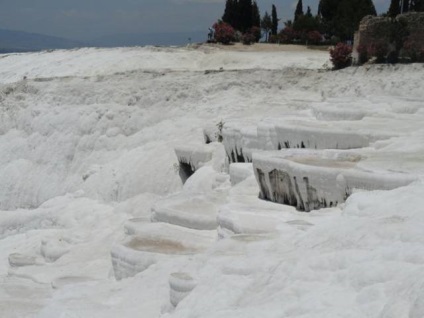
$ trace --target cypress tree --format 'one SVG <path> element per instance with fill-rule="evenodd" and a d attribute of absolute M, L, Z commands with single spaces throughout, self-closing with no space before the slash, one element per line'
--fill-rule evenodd
<path fill-rule="evenodd" d="M 306 16 L 310 18 L 314 16 L 312 15 L 310 6 L 308 6 L 307 9 Z"/>
<path fill-rule="evenodd" d="M 240 6 L 241 6 L 240 0 L 232 0 L 233 2 L 233 22 L 231 25 L 234 29 L 239 30 L 240 30 L 241 22 Z"/>
<path fill-rule="evenodd" d="M 271 16 L 267 13 L 269 12 L 265 12 L 265 13 L 261 21 L 261 28 L 265 31 L 266 37 L 266 42 L 268 42 L 269 37 L 268 39 L 269 32 L 272 28 L 272 21 Z"/>
<path fill-rule="evenodd" d="M 376 15 L 376 10 L 372 0 L 320 0 L 318 11 L 326 32 L 330 35 L 335 35 L 339 37 L 343 40 L 351 40 L 355 31 L 357 30 L 360 22 L 365 15 Z"/>
<path fill-rule="evenodd" d="M 388 16 L 392 17 L 396 17 L 399 13 L 400 15 L 400 1 L 398 0 L 391 0 L 390 6 L 388 12 L 387 11 Z"/>
<path fill-rule="evenodd" d="M 416 5 L 416 1 L 414 0 L 410 0 L 410 4 L 409 9 L 411 11 L 416 11 L 415 9 Z"/>
<path fill-rule="evenodd" d="M 420 11 L 419 8 L 424 9 L 422 6 L 423 0 L 405 0 L 401 0 L 395 1 L 397 0 L 392 0 L 388 11 L 388 15 L 392 17 L 394 17 L 402 12 L 403 13 L 405 13 L 411 11 Z"/>
<path fill-rule="evenodd" d="M 252 26 L 255 26 L 260 28 L 261 23 L 261 19 L 259 9 L 255 0 L 252 5 Z"/>
<path fill-rule="evenodd" d="M 340 2 L 340 0 L 320 0 L 318 8 L 318 15 L 323 19 L 327 21 L 329 21 L 333 20 L 336 14 L 337 8 Z"/>
<path fill-rule="evenodd" d="M 277 11 L 275 6 L 273 3 L 272 8 L 272 12 L 271 16 L 272 24 L 271 32 L 273 35 L 277 35 L 278 29 L 278 20 Z"/>
<path fill-rule="evenodd" d="M 239 0 L 240 23 L 239 31 L 243 33 L 245 32 L 252 27 L 252 16 L 253 18 L 252 11 L 252 0 Z"/>
<path fill-rule="evenodd" d="M 232 24 L 232 18 L 234 10 L 233 3 L 235 2 L 232 0 L 227 0 L 226 3 L 224 13 L 222 17 L 222 21 L 229 24 Z"/>
<path fill-rule="evenodd" d="M 246 32 L 254 26 L 262 28 L 263 22 L 261 18 L 258 6 L 256 0 L 226 0 L 224 13 L 222 17 L 222 21 L 228 23 L 235 29 L 244 33 Z M 271 16 L 267 13 L 265 20 L 270 19 L 272 25 L 270 27 L 268 31 L 271 30 L 274 35 L 278 33 L 278 18 L 276 9 L 275 5 L 272 5 L 272 14 Z M 298 11 L 300 15 L 303 15 L 303 7 L 302 0 L 299 0 L 298 7 L 297 11 Z"/>
<path fill-rule="evenodd" d="M 294 21 L 296 21 L 300 16 L 304 15 L 303 8 L 303 4 L 302 0 L 298 0 L 298 1 L 295 12 L 294 17 Z"/>
<path fill-rule="evenodd" d="M 403 4 L 402 11 L 400 12 L 405 13 L 409 11 L 409 5 L 410 3 L 409 2 L 411 1 L 407 0 L 403 0 Z"/>
<path fill-rule="evenodd" d="M 328 35 L 332 35 L 336 34 L 337 30 L 336 26 L 335 25 L 335 18 L 337 10 L 340 0 L 320 0 L 318 8 L 318 16 L 321 22 L 322 26 L 321 25 L 321 30 Z"/>
<path fill-rule="evenodd" d="M 236 29 L 243 32 L 245 27 L 245 23 L 244 18 L 245 20 L 245 10 L 246 0 L 238 0 L 237 10 L 238 16 L 238 21 Z"/>
<path fill-rule="evenodd" d="M 377 12 L 374 4 L 372 0 L 363 0 L 364 2 L 364 6 L 360 14 L 362 14 L 359 21 L 360 22 L 364 16 L 369 15 L 377 16 Z"/>
<path fill-rule="evenodd" d="M 410 9 L 412 11 L 419 12 L 423 12 L 424 10 L 424 0 L 411 0 Z"/>

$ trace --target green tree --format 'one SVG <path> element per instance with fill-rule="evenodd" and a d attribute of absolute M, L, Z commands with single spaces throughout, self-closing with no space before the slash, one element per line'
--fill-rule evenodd
<path fill-rule="evenodd" d="M 306 33 L 310 31 L 314 31 L 319 29 L 319 22 L 317 18 L 312 16 L 313 15 L 301 15 L 303 16 L 299 16 L 297 20 L 293 23 L 293 27 L 295 31 Z"/>
<path fill-rule="evenodd" d="M 252 26 L 259 27 L 260 29 L 261 21 L 260 12 L 256 2 L 255 0 L 252 4 Z"/>
<path fill-rule="evenodd" d="M 329 21 L 333 20 L 336 15 L 338 4 L 339 6 L 340 0 L 320 0 L 318 8 L 318 15 L 320 16 L 324 19 L 328 21 Z"/>
<path fill-rule="evenodd" d="M 402 7 L 401 1 L 397 1 L 392 0 L 389 10 L 389 14 L 390 16 L 394 16 L 395 15 L 391 14 L 391 10 L 392 6 L 397 8 L 399 6 L 398 15 L 401 11 L 401 6 L 402 8 L 402 13 L 405 13 L 411 11 L 419 12 L 423 12 L 424 10 L 424 0 L 405 0 L 403 1 L 403 5 Z M 392 2 L 397 2 L 397 6 L 396 7 L 396 3 L 394 4 Z"/>
<path fill-rule="evenodd" d="M 308 6 L 307 9 L 306 16 L 311 17 L 313 17 L 310 6 Z"/>
<path fill-rule="evenodd" d="M 239 0 L 238 7 L 239 17 L 240 15 L 239 25 L 237 29 L 243 33 L 244 33 L 253 26 L 252 21 L 253 16 L 252 5 L 252 1 L 250 0 Z"/>
<path fill-rule="evenodd" d="M 424 0 L 412 0 L 411 3 L 411 11 L 420 12 L 424 12 Z"/>
<path fill-rule="evenodd" d="M 410 11 L 420 12 L 424 12 L 424 0 L 410 0 Z"/>
<path fill-rule="evenodd" d="M 279 20 L 277 15 L 277 11 L 275 6 L 273 3 L 272 8 L 272 15 L 271 13 L 272 26 L 271 31 L 272 35 L 277 35 L 278 29 L 278 22 Z"/>
<path fill-rule="evenodd" d="M 238 0 L 227 0 L 226 3 L 224 13 L 222 17 L 222 21 L 234 27 L 236 23 L 237 2 L 237 1 Z"/>
<path fill-rule="evenodd" d="M 222 21 L 230 25 L 234 28 L 237 23 L 237 0 L 226 0 L 226 3 L 224 13 L 222 17 Z"/>
<path fill-rule="evenodd" d="M 391 0 L 390 6 L 388 10 L 387 15 L 391 17 L 396 17 L 399 13 L 400 15 L 400 4 L 399 0 Z"/>
<path fill-rule="evenodd" d="M 300 15 L 297 19 L 293 24 L 293 30 L 296 31 L 297 36 L 303 41 L 301 42 L 307 43 L 309 39 L 308 33 L 309 35 L 311 32 L 318 32 L 319 35 L 318 29 L 319 31 L 320 29 L 320 20 L 318 16 L 314 17 L 312 14 L 310 7 L 308 7 L 307 13 L 303 15 Z"/>
<path fill-rule="evenodd" d="M 302 0 L 298 0 L 298 1 L 295 12 L 294 17 L 294 21 L 296 21 L 300 16 L 304 15 L 303 8 L 303 4 Z"/>
<path fill-rule="evenodd" d="M 261 21 L 261 28 L 264 30 L 265 34 L 265 41 L 268 42 L 269 38 L 269 32 L 272 28 L 272 21 L 271 17 L 268 13 L 267 11 L 266 11 Z"/>
<path fill-rule="evenodd" d="M 319 15 L 323 23 L 325 31 L 328 35 L 334 35 L 344 40 L 352 40 L 354 32 L 358 29 L 360 21 L 367 15 L 376 15 L 376 11 L 372 0 L 320 0 L 319 7 Z"/>
<path fill-rule="evenodd" d="M 339 36 L 342 40 L 353 40 L 353 36 L 354 32 L 358 29 L 360 21 L 362 20 L 362 18 L 368 15 L 376 15 L 376 11 L 374 5 L 371 0 L 342 0 L 338 7 L 337 14 L 335 20 L 335 24 L 338 29 L 338 34 L 335 35 Z"/>
<path fill-rule="evenodd" d="M 403 7 L 401 12 L 404 13 L 408 12 L 409 11 L 410 1 L 411 0 L 403 0 Z"/>
<path fill-rule="evenodd" d="M 337 10 L 339 3 L 340 5 L 340 0 L 320 0 L 318 8 L 318 16 L 320 20 L 321 27 L 320 28 L 322 32 L 330 36 L 337 34 L 337 28 L 335 24 L 335 18 L 337 14 Z"/>
<path fill-rule="evenodd" d="M 255 1 L 249 0 L 227 0 L 225 6 L 224 13 L 222 17 L 222 21 L 231 25 L 235 29 L 244 33 L 248 31 L 252 26 L 260 27 L 260 16 L 258 7 Z"/>

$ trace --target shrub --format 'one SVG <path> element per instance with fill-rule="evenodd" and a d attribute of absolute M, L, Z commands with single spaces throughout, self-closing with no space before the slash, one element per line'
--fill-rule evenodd
<path fill-rule="evenodd" d="M 270 43 L 274 43 L 274 44 L 279 42 L 279 38 L 278 35 L 273 35 L 272 33 L 269 37 L 268 42 Z"/>
<path fill-rule="evenodd" d="M 340 38 L 334 35 L 332 37 L 331 35 L 330 42 L 332 45 L 337 45 L 337 42 L 338 44 L 341 40 Z"/>
<path fill-rule="evenodd" d="M 384 63 L 389 52 L 388 44 L 382 41 L 381 41 L 370 44 L 367 48 L 367 53 L 369 57 L 376 57 L 376 62 L 378 63 Z"/>
<path fill-rule="evenodd" d="M 330 58 L 332 63 L 334 67 L 334 69 L 341 69 L 347 67 L 351 65 L 352 53 L 352 47 L 349 45 L 342 43 L 338 43 L 337 45 L 330 50 Z"/>
<path fill-rule="evenodd" d="M 255 26 L 251 27 L 248 31 L 248 33 L 252 34 L 255 38 L 255 42 L 259 42 L 260 39 L 262 35 L 261 33 L 261 29 L 259 28 L 260 27 Z"/>
<path fill-rule="evenodd" d="M 245 45 L 251 45 L 251 44 L 256 42 L 255 36 L 253 34 L 249 33 L 245 33 L 244 35 L 243 33 L 242 39 L 242 43 Z"/>
<path fill-rule="evenodd" d="M 224 22 L 221 21 L 214 24 L 215 33 L 215 40 L 223 44 L 228 44 L 233 41 L 234 41 L 235 37 L 235 32 L 232 26 Z"/>
<path fill-rule="evenodd" d="M 291 27 L 285 27 L 279 34 L 280 41 L 284 43 L 291 43 L 298 37 L 298 33 Z"/>
<path fill-rule="evenodd" d="M 313 44 L 317 44 L 321 42 L 322 40 L 322 36 L 320 32 L 315 30 L 316 31 L 311 31 L 307 33 L 307 39 L 309 43 Z"/>

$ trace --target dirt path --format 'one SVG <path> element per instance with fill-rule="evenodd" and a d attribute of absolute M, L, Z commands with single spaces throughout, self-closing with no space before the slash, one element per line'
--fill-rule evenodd
<path fill-rule="evenodd" d="M 307 51 L 314 50 L 303 45 L 293 45 L 281 44 L 283 45 L 276 44 L 260 43 L 256 43 L 252 45 L 244 45 L 240 43 L 236 43 L 231 45 L 213 44 L 207 43 L 200 44 L 198 48 L 215 48 L 225 50 L 244 52 L 268 52 L 289 51 L 296 52 Z M 324 46 L 323 48 L 319 48 L 325 50 Z"/>

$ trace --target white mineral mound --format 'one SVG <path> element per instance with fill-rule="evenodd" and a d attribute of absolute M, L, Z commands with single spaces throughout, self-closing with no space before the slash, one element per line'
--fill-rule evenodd
<path fill-rule="evenodd" d="M 318 51 L 276 52 L 246 52 L 205 48 L 124 48 L 120 49 L 85 49 L 0 56 L 0 317 L 369 317 L 424 317 L 424 242 L 422 231 L 424 224 L 424 187 L 421 181 L 424 174 L 424 110 L 423 65 L 371 66 L 332 72 L 323 69 L 328 59 L 327 53 Z M 326 122 L 326 132 L 355 126 L 355 132 L 367 135 L 370 141 L 358 166 L 367 171 L 387 171 L 412 175 L 418 180 L 411 185 L 393 190 L 354 193 L 344 205 L 303 214 L 290 207 L 258 200 L 259 188 L 248 163 L 228 169 L 223 156 L 224 146 L 215 142 L 211 145 L 212 161 L 198 163 L 195 173 L 183 187 L 176 168 L 175 145 L 203 146 L 203 128 L 214 127 L 221 122 L 239 132 L 248 127 L 280 127 L 280 119 L 317 127 L 316 121 Z M 115 280 L 111 251 L 119 270 L 121 280 Z"/>

